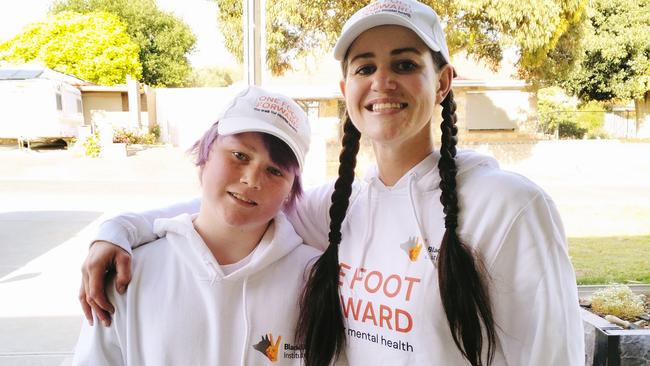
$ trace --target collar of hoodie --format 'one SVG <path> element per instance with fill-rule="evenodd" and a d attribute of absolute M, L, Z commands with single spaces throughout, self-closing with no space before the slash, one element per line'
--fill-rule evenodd
<path fill-rule="evenodd" d="M 373 199 L 373 195 L 381 196 L 383 194 L 405 194 L 408 198 L 408 202 L 411 208 L 412 216 L 418 229 L 418 234 L 422 239 L 426 238 L 424 229 L 420 214 L 421 210 L 415 197 L 417 192 L 431 192 L 439 189 L 440 176 L 437 165 L 440 157 L 439 151 L 434 151 L 426 157 L 400 178 L 394 186 L 385 186 L 378 176 L 378 169 L 376 165 L 371 168 L 365 178 L 365 185 L 367 205 L 366 225 L 362 243 L 366 244 L 372 240 L 374 217 L 376 210 L 376 205 Z M 491 157 L 467 150 L 458 152 L 456 159 L 458 177 L 476 166 L 483 165 L 498 167 L 498 163 Z M 360 195 L 364 193 L 362 188 Z"/>
<path fill-rule="evenodd" d="M 286 255 L 302 243 L 302 239 L 297 235 L 283 213 L 279 213 L 269 226 L 251 257 L 249 263 L 227 275 L 225 275 L 220 266 L 203 240 L 193 227 L 192 221 L 196 215 L 183 214 L 171 219 L 159 219 L 154 222 L 154 230 L 158 236 L 166 236 L 176 255 L 188 264 L 196 278 L 201 281 L 208 281 L 212 284 L 221 281 L 234 281 L 243 279 L 262 270 Z"/>

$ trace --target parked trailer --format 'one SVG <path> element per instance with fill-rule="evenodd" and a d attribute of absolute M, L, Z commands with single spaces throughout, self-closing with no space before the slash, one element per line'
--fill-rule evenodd
<path fill-rule="evenodd" d="M 0 138 L 18 139 L 19 143 L 47 139 L 70 139 L 78 136 L 78 130 L 84 123 L 81 93 L 77 88 L 63 81 L 37 77 L 18 79 L 0 79 Z"/>

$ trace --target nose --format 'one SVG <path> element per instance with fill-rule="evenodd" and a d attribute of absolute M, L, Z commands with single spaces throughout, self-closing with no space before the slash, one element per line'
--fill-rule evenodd
<path fill-rule="evenodd" d="M 261 187 L 261 181 L 262 177 L 259 169 L 253 167 L 249 167 L 243 170 L 240 179 L 240 183 L 247 185 L 250 188 L 259 190 Z"/>
<path fill-rule="evenodd" d="M 394 74 L 389 69 L 385 68 L 378 68 L 374 74 L 373 73 L 372 87 L 374 91 L 381 91 L 394 90 L 396 87 L 396 83 L 394 78 Z"/>

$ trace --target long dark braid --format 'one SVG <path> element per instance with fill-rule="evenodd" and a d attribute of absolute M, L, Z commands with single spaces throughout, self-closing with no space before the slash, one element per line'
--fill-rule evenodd
<path fill-rule="evenodd" d="M 338 356 L 345 342 L 345 328 L 340 304 L 339 285 L 339 269 L 338 248 L 341 241 L 341 225 L 347 210 L 351 193 L 357 154 L 359 149 L 360 134 L 347 115 L 344 127 L 344 135 L 342 141 L 343 148 L 339 158 L 340 163 L 338 172 L 339 176 L 335 183 L 335 188 L 331 198 L 332 202 L 329 212 L 331 219 L 329 237 L 329 246 L 323 254 L 315 263 L 311 271 L 301 299 L 300 312 L 296 332 L 296 341 L 305 347 L 304 361 L 306 366 L 327 366 L 333 358 Z"/>
<path fill-rule="evenodd" d="M 445 232 L 440 247 L 438 262 L 438 271 L 440 295 L 454 341 L 461 352 L 473 366 L 484 366 L 481 356 L 484 340 L 480 325 L 484 326 L 487 343 L 487 365 L 491 364 L 495 350 L 495 329 L 486 281 L 487 275 L 482 260 L 475 257 L 471 248 L 461 242 L 457 234 L 459 209 L 456 188 L 456 177 L 457 171 L 455 159 L 457 139 L 456 106 L 451 90 L 441 104 L 443 120 L 441 124 L 442 133 L 439 164 L 441 197 L 445 218 Z"/>

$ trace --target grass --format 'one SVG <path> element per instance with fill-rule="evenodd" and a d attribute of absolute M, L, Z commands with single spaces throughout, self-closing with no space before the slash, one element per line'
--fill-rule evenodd
<path fill-rule="evenodd" d="M 644 236 L 583 237 L 577 237 L 569 238 L 569 253 L 576 272 L 578 285 L 621 283 L 641 283 L 650 284 L 650 235 Z"/>

